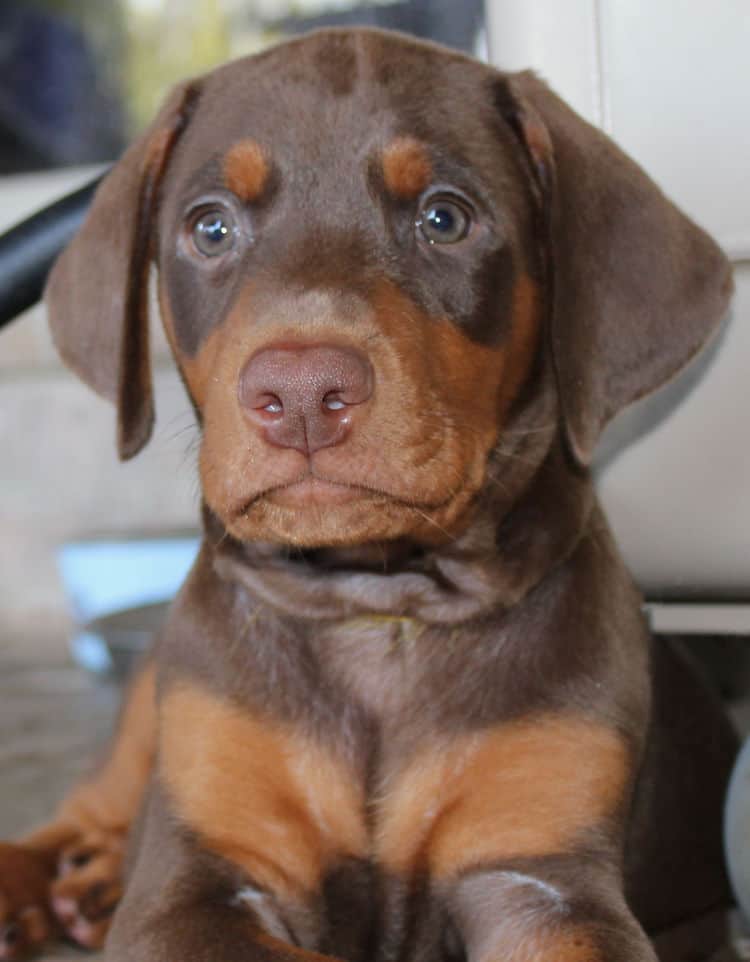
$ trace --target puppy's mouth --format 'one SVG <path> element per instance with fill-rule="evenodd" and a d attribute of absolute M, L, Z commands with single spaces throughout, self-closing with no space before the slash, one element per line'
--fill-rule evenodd
<path fill-rule="evenodd" d="M 240 507 L 236 514 L 245 515 L 259 502 L 264 501 L 278 507 L 298 510 L 310 508 L 333 508 L 365 500 L 375 500 L 427 511 L 437 510 L 443 507 L 451 500 L 451 495 L 443 500 L 438 499 L 424 502 L 413 501 L 395 493 L 360 483 L 336 481 L 310 471 L 290 481 L 271 485 L 257 493 Z"/>
<path fill-rule="evenodd" d="M 272 504 L 282 507 L 302 509 L 313 506 L 318 507 L 333 507 L 350 503 L 373 493 L 360 486 L 339 483 L 309 474 L 301 479 L 272 488 L 257 497 L 263 497 Z"/>
<path fill-rule="evenodd" d="M 457 501 L 456 492 L 448 491 L 422 492 L 392 491 L 371 485 L 355 475 L 350 481 L 335 479 L 311 469 L 288 478 L 271 480 L 258 490 L 251 492 L 228 511 L 213 509 L 223 520 L 231 534 L 240 541 L 267 541 L 299 548 L 340 547 L 407 538 L 428 544 L 453 540 L 468 504 Z"/>

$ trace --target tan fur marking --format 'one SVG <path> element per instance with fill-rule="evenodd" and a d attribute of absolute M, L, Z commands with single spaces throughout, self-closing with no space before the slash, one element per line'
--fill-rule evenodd
<path fill-rule="evenodd" d="M 568 929 L 561 931 L 542 931 L 525 937 L 520 946 L 514 947 L 504 945 L 486 956 L 480 962 L 550 962 L 601 962 L 601 954 L 594 945 L 588 933 L 581 929 Z"/>
<path fill-rule="evenodd" d="M 160 284 L 158 294 L 160 311 L 166 336 L 176 359 L 184 376 L 185 383 L 194 402 L 202 409 L 205 404 L 209 379 L 219 370 L 217 362 L 222 335 L 220 327 L 212 330 L 201 344 L 194 358 L 186 355 L 179 350 L 175 332 L 175 320 L 164 287 Z"/>
<path fill-rule="evenodd" d="M 557 962 L 600 962 L 601 954 L 588 934 L 581 930 L 572 930 L 556 935 L 549 936 L 537 952 L 529 958 L 527 962 L 545 962 L 553 956 Z"/>
<path fill-rule="evenodd" d="M 404 199 L 416 198 L 426 189 L 432 178 L 432 168 L 426 146 L 412 137 L 398 137 L 385 148 L 382 157 L 382 166 L 386 187 L 395 196 Z"/>
<path fill-rule="evenodd" d="M 363 798 L 354 778 L 344 765 L 315 743 L 281 727 L 276 727 L 193 685 L 181 684 L 165 694 L 161 710 L 160 741 L 160 770 L 178 815 L 204 838 L 204 845 L 245 869 L 256 882 L 290 898 L 315 890 L 327 865 L 337 856 L 361 856 L 368 848 Z"/>
<path fill-rule="evenodd" d="M 270 951 L 274 957 L 285 960 L 296 960 L 296 962 L 339 962 L 333 956 L 325 955 L 310 949 L 304 949 L 269 934 L 261 929 L 253 932 L 253 941 Z"/>
<path fill-rule="evenodd" d="M 378 847 L 386 867 L 400 874 L 408 874 L 420 865 L 439 877 L 451 876 L 466 868 L 491 860 L 540 856 L 565 851 L 586 828 L 595 826 L 621 804 L 628 774 L 628 751 L 621 737 L 613 731 L 582 719 L 551 716 L 509 723 L 483 734 L 470 736 L 422 756 L 394 780 L 385 803 Z"/>
<path fill-rule="evenodd" d="M 255 140 L 247 139 L 236 143 L 226 154 L 224 162 L 224 181 L 227 187 L 242 200 L 249 203 L 259 199 L 268 182 L 270 171 L 270 165 L 265 151 Z"/>
<path fill-rule="evenodd" d="M 215 372 L 218 368 L 217 361 L 221 347 L 222 335 L 220 329 L 215 329 L 205 338 L 195 356 L 191 358 L 182 354 L 178 355 L 181 368 L 188 388 L 192 397 L 199 408 L 203 409 L 206 400 L 210 379 L 216 376 Z"/>

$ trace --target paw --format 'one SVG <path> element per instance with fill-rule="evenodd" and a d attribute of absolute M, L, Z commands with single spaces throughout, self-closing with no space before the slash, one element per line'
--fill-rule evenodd
<path fill-rule="evenodd" d="M 58 933 L 57 925 L 49 909 L 49 897 L 52 874 L 49 865 L 36 853 L 22 846 L 0 842 L 0 960 L 14 960 L 23 956 Z"/>
<path fill-rule="evenodd" d="M 71 939 L 85 948 L 98 949 L 103 945 L 115 909 L 122 895 L 122 871 L 124 851 L 124 837 L 115 833 L 92 834 L 81 838 L 62 852 L 58 864 L 58 873 L 51 890 L 51 902 L 54 913 L 64 933 Z"/>

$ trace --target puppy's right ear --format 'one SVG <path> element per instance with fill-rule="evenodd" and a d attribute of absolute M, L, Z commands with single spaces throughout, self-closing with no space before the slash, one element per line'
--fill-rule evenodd
<path fill-rule="evenodd" d="M 83 226 L 53 266 L 45 294 L 53 340 L 64 361 L 94 390 L 117 405 L 119 457 L 126 459 L 136 455 L 150 437 L 154 416 L 148 333 L 148 281 L 152 250 L 152 227 L 160 186 L 171 152 L 187 123 L 200 93 L 195 83 L 177 87 L 146 132 L 131 146 L 99 186 Z"/>

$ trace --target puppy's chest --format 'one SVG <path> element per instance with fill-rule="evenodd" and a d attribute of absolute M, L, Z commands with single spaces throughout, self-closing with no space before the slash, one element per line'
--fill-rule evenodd
<path fill-rule="evenodd" d="M 628 753 L 618 734 L 589 720 L 570 716 L 538 715 L 478 729 L 457 730 L 406 742 L 394 730 L 372 751 L 357 733 L 315 731 L 308 726 L 272 721 L 193 683 L 182 682 L 163 693 L 160 711 L 159 769 L 173 813 L 195 833 L 201 845 L 224 858 L 253 885 L 282 905 L 297 906 L 325 902 L 336 879 L 346 878 L 354 866 L 368 876 L 367 898 L 378 901 L 381 886 L 406 893 L 425 880 L 439 888 L 469 867 L 502 859 L 532 858 L 566 850 L 578 836 L 610 813 L 622 800 Z M 355 889 L 346 883 L 338 890 L 351 894 Z"/>
<path fill-rule="evenodd" d="M 245 870 L 249 878 L 270 889 L 292 896 L 319 890 L 327 877 L 344 864 L 363 861 L 389 871 L 411 872 L 421 840 L 435 814 L 441 781 L 446 773 L 446 761 L 409 761 L 395 732 L 386 737 L 373 726 L 361 729 L 355 716 L 341 717 L 342 732 L 331 730 L 331 719 L 317 730 L 307 722 L 286 723 L 232 703 L 198 685 L 182 683 L 164 696 L 160 716 L 160 769 L 173 809 L 211 848 Z M 462 762 L 454 757 L 447 766 L 457 769 Z"/>

